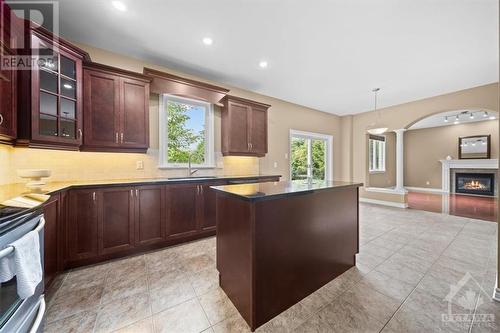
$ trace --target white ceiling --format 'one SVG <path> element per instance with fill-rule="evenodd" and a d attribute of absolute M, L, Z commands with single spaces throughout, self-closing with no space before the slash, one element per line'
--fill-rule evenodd
<path fill-rule="evenodd" d="M 479 110 L 454 110 L 456 111 L 451 111 L 435 114 L 418 121 L 409 127 L 409 130 L 428 128 L 446 126 L 452 126 L 458 124 L 462 124 L 483 121 L 489 121 L 498 120 L 498 113 L 496 112 Z M 469 118 L 471 113 L 473 114 L 473 118 Z M 456 118 L 458 115 L 458 123 Z M 447 119 L 449 121 L 444 121 Z"/>
<path fill-rule="evenodd" d="M 111 0 L 60 0 L 60 32 L 66 38 L 143 59 L 215 81 L 247 89 L 320 110 L 342 115 L 370 111 L 373 107 L 372 87 L 382 87 L 379 96 L 379 108 L 473 87 L 498 81 L 498 0 L 492 0 L 281 0 L 121 0 L 129 8 L 123 13 L 111 6 Z M 205 46 L 201 40 L 207 36 L 213 38 L 213 45 Z M 262 70 L 257 64 L 262 60 L 268 61 L 269 67 Z"/>

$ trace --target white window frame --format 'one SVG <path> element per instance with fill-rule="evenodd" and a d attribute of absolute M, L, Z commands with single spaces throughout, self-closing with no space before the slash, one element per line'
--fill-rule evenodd
<path fill-rule="evenodd" d="M 381 135 L 379 136 L 384 138 L 384 140 L 379 140 L 371 139 L 369 135 L 368 140 L 368 154 L 369 172 L 370 174 L 385 173 L 386 171 L 386 145 L 387 139 L 385 135 Z M 372 141 L 377 142 L 382 142 L 381 149 L 381 155 L 382 153 L 381 160 L 382 160 L 380 168 L 375 168 L 372 166 L 376 165 L 376 161 L 377 159 L 375 155 L 375 151 L 373 154 L 369 151 L 372 147 L 373 146 L 369 143 Z"/>
<path fill-rule="evenodd" d="M 197 168 L 215 168 L 214 128 L 214 111 L 213 104 L 203 101 L 182 97 L 166 94 L 160 94 L 159 99 L 159 164 L 158 168 L 163 169 L 181 169 L 188 168 L 188 163 L 169 163 L 168 160 L 168 110 L 167 106 L 169 101 L 194 105 L 201 106 L 206 108 L 205 120 L 206 124 L 205 129 L 205 164 L 192 164 L 192 167 Z"/>
<path fill-rule="evenodd" d="M 327 181 L 333 180 L 333 136 L 325 134 L 290 129 L 289 138 L 289 155 L 289 161 L 288 165 L 289 169 L 289 179 L 292 180 L 292 169 L 291 167 L 292 159 L 291 145 L 293 137 L 298 137 L 306 139 L 316 139 L 325 140 L 327 144 L 325 155 L 326 153 L 325 161 L 327 162 L 326 165 L 325 176 Z"/>

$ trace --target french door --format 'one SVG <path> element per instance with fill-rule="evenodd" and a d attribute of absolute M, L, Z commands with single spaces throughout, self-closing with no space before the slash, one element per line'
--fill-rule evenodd
<path fill-rule="evenodd" d="M 319 181 L 332 180 L 332 136 L 322 134 L 290 130 L 290 180 L 306 180 L 310 179 L 314 181 Z"/>

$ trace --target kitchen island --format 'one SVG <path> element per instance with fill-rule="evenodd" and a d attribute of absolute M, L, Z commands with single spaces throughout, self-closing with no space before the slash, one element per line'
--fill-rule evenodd
<path fill-rule="evenodd" d="M 314 183 L 285 181 L 254 184 L 215 186 L 211 188 L 216 191 L 217 264 L 220 285 L 249 325 L 252 331 L 321 287 L 355 265 L 355 255 L 358 251 L 358 188 L 363 184 L 346 182 L 324 182 Z"/>

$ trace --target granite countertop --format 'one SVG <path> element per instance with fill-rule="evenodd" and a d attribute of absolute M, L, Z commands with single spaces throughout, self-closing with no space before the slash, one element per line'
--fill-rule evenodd
<path fill-rule="evenodd" d="M 222 193 L 240 198 L 249 201 L 255 201 L 281 198 L 296 195 L 311 193 L 318 191 L 327 190 L 357 187 L 363 186 L 363 183 L 335 181 L 314 182 L 310 184 L 305 181 L 282 181 L 278 182 L 273 182 L 250 184 L 235 185 L 213 186 L 211 188 Z"/>
<path fill-rule="evenodd" d="M 270 177 L 281 177 L 281 175 L 242 175 L 238 176 L 206 176 L 179 178 L 134 178 L 126 179 L 104 180 L 71 181 L 59 182 L 49 182 L 45 185 L 40 193 L 30 193 L 24 183 L 20 183 L 5 185 L 0 185 L 0 205 L 8 203 L 15 203 L 15 200 L 21 200 L 20 205 L 26 200 L 26 206 L 33 205 L 37 202 L 40 204 L 46 201 L 54 193 L 72 188 L 85 187 L 115 186 L 130 185 L 143 185 L 162 184 L 194 182 L 208 182 L 216 180 L 247 180 Z"/>

